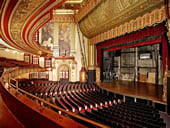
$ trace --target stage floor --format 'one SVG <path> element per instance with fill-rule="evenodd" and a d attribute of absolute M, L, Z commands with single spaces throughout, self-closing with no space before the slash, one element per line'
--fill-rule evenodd
<path fill-rule="evenodd" d="M 162 99 L 163 89 L 164 88 L 160 85 L 157 85 L 149 83 L 134 82 L 126 81 L 115 81 L 111 82 L 103 82 L 97 83 L 99 86 L 103 88 L 111 91 L 117 93 L 122 94 L 128 96 L 132 96 L 137 98 L 141 98 L 154 101 L 156 102 L 160 102 L 164 103 Z"/>

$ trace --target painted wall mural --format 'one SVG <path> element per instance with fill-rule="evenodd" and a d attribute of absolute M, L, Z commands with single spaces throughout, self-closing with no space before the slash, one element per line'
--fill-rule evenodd
<path fill-rule="evenodd" d="M 71 36 L 71 24 L 69 23 L 59 23 L 59 55 L 62 56 L 69 56 L 70 54 L 70 50 Z"/>
<path fill-rule="evenodd" d="M 72 47 L 74 49 L 74 32 L 74 24 L 69 22 L 63 22 L 57 23 L 59 22 L 55 22 L 51 21 L 53 22 L 46 23 L 42 28 L 40 33 L 41 43 L 42 46 L 47 47 L 48 45 L 48 49 L 52 50 L 55 57 L 64 56 L 69 56 L 71 55 L 71 51 Z"/>
<path fill-rule="evenodd" d="M 42 45 L 47 46 L 53 45 L 54 43 L 54 23 L 52 22 L 50 22 L 46 24 L 42 27 Z"/>

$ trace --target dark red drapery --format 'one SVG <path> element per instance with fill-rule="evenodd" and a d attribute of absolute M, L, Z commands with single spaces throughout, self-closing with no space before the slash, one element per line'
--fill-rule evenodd
<path fill-rule="evenodd" d="M 139 43 L 131 45 L 123 46 L 112 48 L 106 49 L 103 51 L 112 51 L 122 49 L 133 47 L 135 47 L 139 46 L 152 44 L 161 43 L 161 38 L 158 38 L 160 39 L 146 41 Z"/>
<path fill-rule="evenodd" d="M 168 0 L 164 0 L 166 12 L 166 15 L 169 20 L 170 16 L 170 9 L 169 11 L 170 7 L 169 5 L 170 1 Z"/>
<path fill-rule="evenodd" d="M 147 28 L 143 30 L 138 31 L 134 33 L 128 34 L 124 36 L 109 40 L 105 41 L 101 43 L 97 44 L 96 49 L 97 47 L 97 62 L 99 67 L 101 68 L 101 64 L 102 60 L 101 55 L 102 54 L 101 51 L 104 47 L 105 48 L 116 45 L 124 44 L 129 42 L 133 42 L 136 41 L 141 40 L 147 37 L 151 37 L 158 36 L 162 35 L 162 38 L 154 40 L 141 42 L 141 43 L 130 45 L 126 45 L 119 47 L 111 49 L 107 49 L 110 50 L 115 50 L 125 48 L 133 47 L 138 46 L 151 44 L 158 43 L 162 43 L 163 59 L 163 72 L 165 69 L 166 59 L 167 57 L 167 62 L 169 66 L 170 65 L 169 61 L 168 48 L 168 43 L 166 38 L 164 34 L 166 31 L 166 29 L 163 24 L 159 24 L 159 25 L 149 28 Z"/>
<path fill-rule="evenodd" d="M 168 66 L 168 69 L 170 69 L 170 57 L 169 59 L 170 55 L 169 56 L 170 52 L 168 52 L 169 50 L 169 45 L 165 35 L 163 35 L 162 38 L 162 51 L 163 65 L 163 73 L 165 71 L 166 67 L 166 62 Z"/>

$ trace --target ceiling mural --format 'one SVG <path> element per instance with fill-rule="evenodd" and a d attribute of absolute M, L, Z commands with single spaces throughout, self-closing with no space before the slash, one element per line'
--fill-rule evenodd
<path fill-rule="evenodd" d="M 136 17 L 154 9 L 155 8 L 161 7 L 162 4 L 163 6 L 163 0 L 105 0 L 101 2 L 99 6 L 98 6 L 83 19 L 80 22 L 80 28 L 84 35 L 89 38 L 96 36 L 96 35 L 105 31 L 115 26 L 119 26 L 119 25 L 132 19 Z"/>

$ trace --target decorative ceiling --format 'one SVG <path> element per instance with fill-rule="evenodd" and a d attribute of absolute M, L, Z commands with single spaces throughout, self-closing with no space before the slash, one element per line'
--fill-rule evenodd
<path fill-rule="evenodd" d="M 88 2 L 90 1 L 88 0 L 67 0 L 67 1 L 62 4 L 62 5 L 54 9 L 54 12 L 57 12 L 53 14 L 55 15 L 56 14 L 60 14 L 58 15 L 62 14 L 69 15 L 69 14 L 74 15 L 78 13 L 80 9 L 81 10 L 87 3 Z"/>
<path fill-rule="evenodd" d="M 38 55 L 47 54 L 51 55 L 53 53 L 52 52 L 42 48 L 37 44 L 34 41 L 34 33 L 42 26 L 47 22 L 52 19 L 52 11 L 53 9 L 58 7 L 66 1 L 67 0 L 0 0 L 2 1 L 0 7 L 0 22 L 1 20 L 0 29 L 0 35 L 3 40 L 11 46 L 22 51 Z"/>
<path fill-rule="evenodd" d="M 91 38 L 111 28 L 118 26 L 135 18 L 139 16 L 141 16 L 147 12 L 152 11 L 153 9 L 161 7 L 164 3 L 164 1 L 162 0 L 103 0 L 96 8 L 83 18 L 80 22 L 80 28 L 83 33 L 86 37 Z"/>
<path fill-rule="evenodd" d="M 154 9 L 154 8 L 158 8 L 163 4 L 163 0 L 1 0 L 0 7 L 0 37 L 4 41 L 9 45 L 19 50 L 30 53 L 38 55 L 47 55 L 51 56 L 53 52 L 43 48 L 38 44 L 34 40 L 34 35 L 43 25 L 51 20 L 54 14 L 55 10 L 62 10 L 60 9 L 66 10 L 70 13 L 68 10 L 73 10 L 74 14 L 73 15 L 74 22 L 80 22 L 80 28 L 84 35 L 89 38 L 93 37 L 102 32 L 103 32 L 112 27 L 117 26 L 136 17 Z"/>
<path fill-rule="evenodd" d="M 19 50 L 29 53 L 40 55 L 52 56 L 52 51 L 45 49 L 39 45 L 39 43 L 34 42 L 34 36 L 37 31 L 45 24 L 51 20 L 52 20 L 53 16 L 53 10 L 57 10 L 62 9 L 68 11 L 66 10 L 71 10 L 78 13 L 80 9 L 84 7 L 85 5 L 89 0 L 1 0 L 0 5 L 0 22 L 1 20 L 0 27 L 0 38 L 9 45 Z"/>

